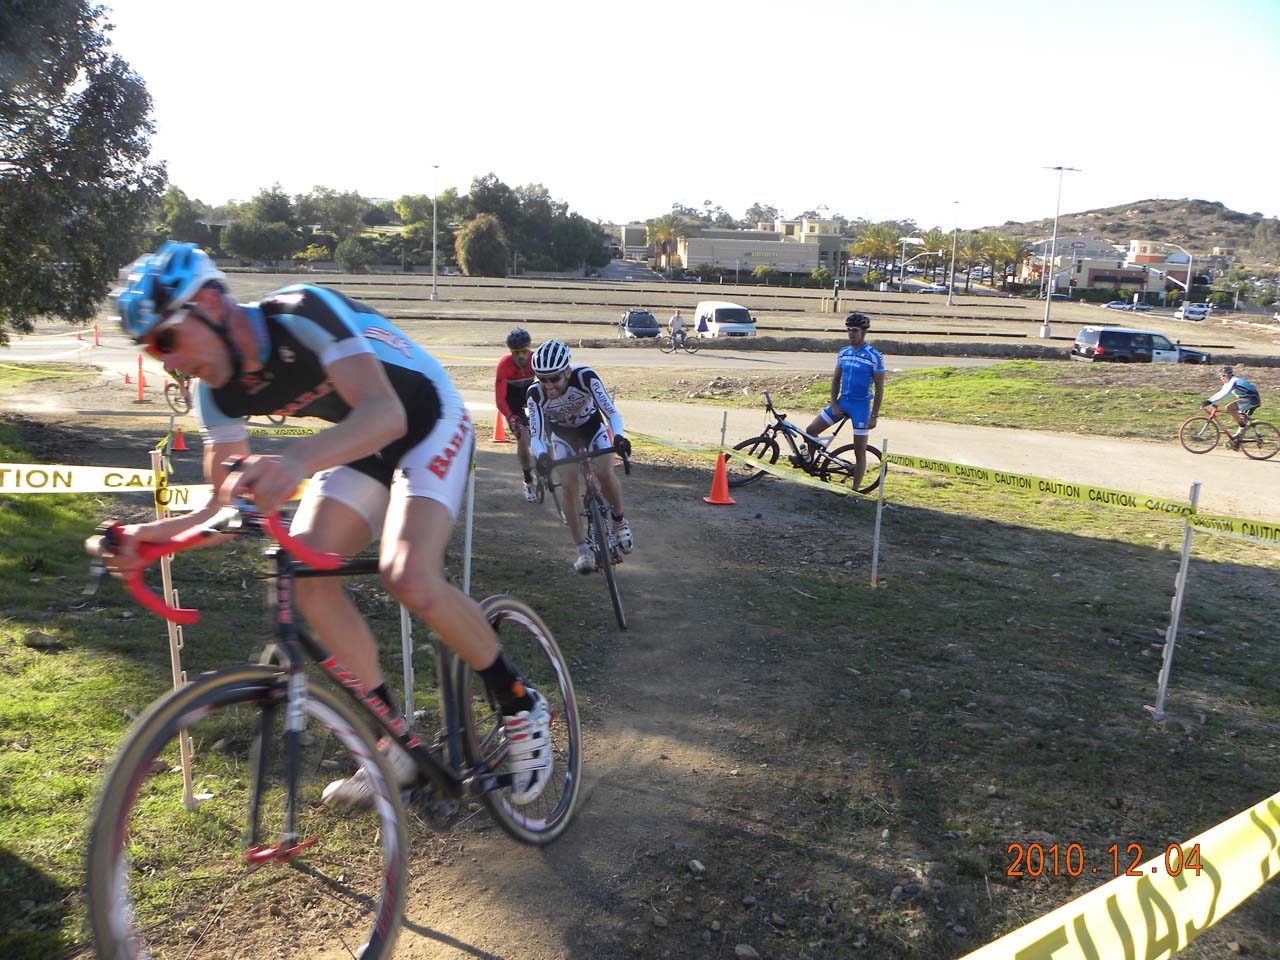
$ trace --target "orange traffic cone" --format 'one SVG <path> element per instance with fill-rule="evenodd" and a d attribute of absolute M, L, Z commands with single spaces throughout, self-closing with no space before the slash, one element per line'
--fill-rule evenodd
<path fill-rule="evenodd" d="M 181 427 L 176 428 L 175 437 L 172 446 L 172 451 L 184 451 L 188 450 Z"/>
<path fill-rule="evenodd" d="M 132 383 L 130 375 L 127 371 L 124 374 L 124 383 L 127 385 Z"/>
<path fill-rule="evenodd" d="M 491 442 L 498 443 L 504 443 L 509 441 L 505 434 L 504 423 L 504 417 L 499 413 L 495 420 L 495 427 L 493 436 Z"/>
<path fill-rule="evenodd" d="M 717 463 L 713 479 L 711 495 L 703 498 L 705 502 L 715 505 L 733 505 L 737 502 L 729 496 L 725 456 L 723 452 L 718 455 Z"/>

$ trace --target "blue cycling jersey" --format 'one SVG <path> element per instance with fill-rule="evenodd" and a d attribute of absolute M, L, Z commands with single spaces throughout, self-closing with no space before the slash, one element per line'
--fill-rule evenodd
<path fill-rule="evenodd" d="M 873 396 L 874 376 L 885 373 L 882 355 L 878 350 L 864 343 L 860 348 L 846 347 L 840 351 L 837 362 L 841 370 L 841 383 L 839 399 L 853 400 L 867 398 Z"/>

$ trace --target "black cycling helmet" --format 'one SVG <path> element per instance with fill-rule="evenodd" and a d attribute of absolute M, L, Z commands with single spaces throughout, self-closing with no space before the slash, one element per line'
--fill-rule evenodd
<path fill-rule="evenodd" d="M 1234 368 L 1229 365 L 1225 365 L 1220 370 L 1220 376 L 1229 377 L 1234 377 Z"/>
<path fill-rule="evenodd" d="M 865 331 L 870 328 L 871 322 L 870 317 L 861 313 L 851 313 L 846 317 L 845 322 L 846 328 L 859 328 Z"/>
<path fill-rule="evenodd" d="M 528 348 L 531 343 L 531 338 L 529 333 L 521 328 L 513 328 L 506 337 L 506 345 L 509 350 L 514 351 Z"/>

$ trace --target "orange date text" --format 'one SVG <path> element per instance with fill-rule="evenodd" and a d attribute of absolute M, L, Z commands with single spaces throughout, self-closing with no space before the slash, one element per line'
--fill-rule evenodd
<path fill-rule="evenodd" d="M 1175 877 L 1186 871 L 1199 875 L 1201 868 L 1199 843 L 1185 848 L 1178 843 L 1169 844 L 1160 856 L 1158 851 L 1150 857 L 1146 856 L 1142 844 L 1132 843 L 1125 845 L 1115 843 L 1107 847 L 1103 856 L 1089 856 L 1081 844 L 1075 843 L 1043 845 L 1039 842 L 1008 844 L 1007 853 L 1012 859 L 1005 871 L 1008 877 L 1078 877 L 1083 875 L 1140 876 L 1163 873 Z"/>

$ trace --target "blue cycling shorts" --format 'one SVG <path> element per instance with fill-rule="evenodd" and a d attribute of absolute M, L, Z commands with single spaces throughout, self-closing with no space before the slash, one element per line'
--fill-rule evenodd
<path fill-rule="evenodd" d="M 851 421 L 854 436 L 867 436 L 872 398 L 868 397 L 856 399 L 842 397 L 837 401 L 838 405 L 827 406 L 822 412 L 822 416 L 831 424 L 847 418 Z"/>

